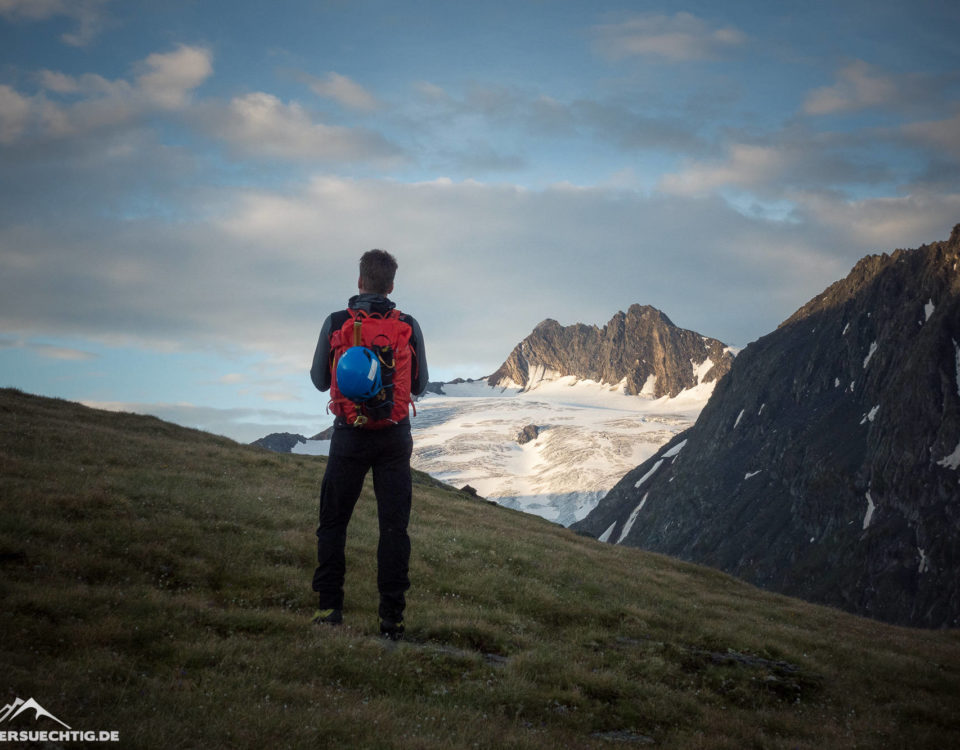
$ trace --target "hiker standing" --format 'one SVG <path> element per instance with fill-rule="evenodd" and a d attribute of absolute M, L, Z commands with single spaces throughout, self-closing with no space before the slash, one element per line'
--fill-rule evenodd
<path fill-rule="evenodd" d="M 372 469 L 379 521 L 379 542 L 377 551 L 380 633 L 394 640 L 402 639 L 405 594 L 410 585 L 408 574 L 410 543 L 407 531 L 412 501 L 410 460 L 413 446 L 408 412 L 413 396 L 424 392 L 428 377 L 423 338 L 419 325 L 413 317 L 400 312 L 387 296 L 391 293 L 398 262 L 386 251 L 375 249 L 364 253 L 360 260 L 359 293 L 350 298 L 347 309 L 329 315 L 322 326 L 311 369 L 311 380 L 320 391 L 331 391 L 330 409 L 336 416 L 326 469 L 322 482 L 317 537 L 318 564 L 311 584 L 318 597 L 318 607 L 312 622 L 332 625 L 341 624 L 344 594 L 346 530 L 368 470 Z"/>

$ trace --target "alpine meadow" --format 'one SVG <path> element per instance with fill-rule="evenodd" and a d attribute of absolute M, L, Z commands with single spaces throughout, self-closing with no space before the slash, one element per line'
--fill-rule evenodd
<path fill-rule="evenodd" d="M 6 687 L 74 729 L 119 731 L 120 746 L 136 748 L 599 748 L 629 746 L 672 748 L 943 748 L 960 746 L 960 632 L 896 627 L 760 590 L 725 574 L 633 548 L 605 545 L 537 517 L 493 505 L 416 472 L 411 532 L 413 551 L 406 641 L 395 643 L 376 638 L 376 516 L 371 486 L 365 489 L 349 532 L 345 626 L 333 630 L 309 625 L 316 507 L 325 458 L 274 453 L 144 416 L 106 412 L 8 389 L 0 392 L 0 647 Z M 52 719 L 27 713 L 1 726 L 3 731 L 61 729 Z"/>

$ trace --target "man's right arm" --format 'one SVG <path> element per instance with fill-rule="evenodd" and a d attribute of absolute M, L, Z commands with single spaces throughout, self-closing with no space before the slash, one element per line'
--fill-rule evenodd
<path fill-rule="evenodd" d="M 328 316 L 324 322 L 318 340 L 310 373 L 312 382 L 319 391 L 327 391 L 331 384 L 331 376 L 329 364 L 330 356 L 330 350 L 331 316 Z"/>

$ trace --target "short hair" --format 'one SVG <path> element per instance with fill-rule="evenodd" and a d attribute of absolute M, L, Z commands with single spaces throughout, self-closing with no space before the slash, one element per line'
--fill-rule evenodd
<path fill-rule="evenodd" d="M 389 293 L 393 284 L 398 265 L 396 259 L 389 253 L 380 249 L 373 249 L 363 254 L 359 264 L 361 285 L 365 291 L 385 295 Z"/>

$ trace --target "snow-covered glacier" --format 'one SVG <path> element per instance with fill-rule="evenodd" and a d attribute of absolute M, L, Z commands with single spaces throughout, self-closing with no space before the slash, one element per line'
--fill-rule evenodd
<path fill-rule="evenodd" d="M 413 467 L 455 487 L 470 485 L 481 495 L 504 506 L 532 513 L 566 526 L 584 518 L 614 484 L 629 471 L 646 460 L 677 433 L 692 425 L 712 392 L 715 383 L 702 383 L 670 399 L 625 394 L 623 384 L 609 385 L 541 372 L 534 384 L 524 389 L 492 387 L 481 381 L 442 385 L 443 395 L 428 394 L 416 403 L 417 415 L 412 419 L 414 442 Z M 329 442 L 309 441 L 294 448 L 298 453 L 323 453 Z M 517 436 L 528 424 L 538 427 L 537 438 L 521 444 Z"/>

